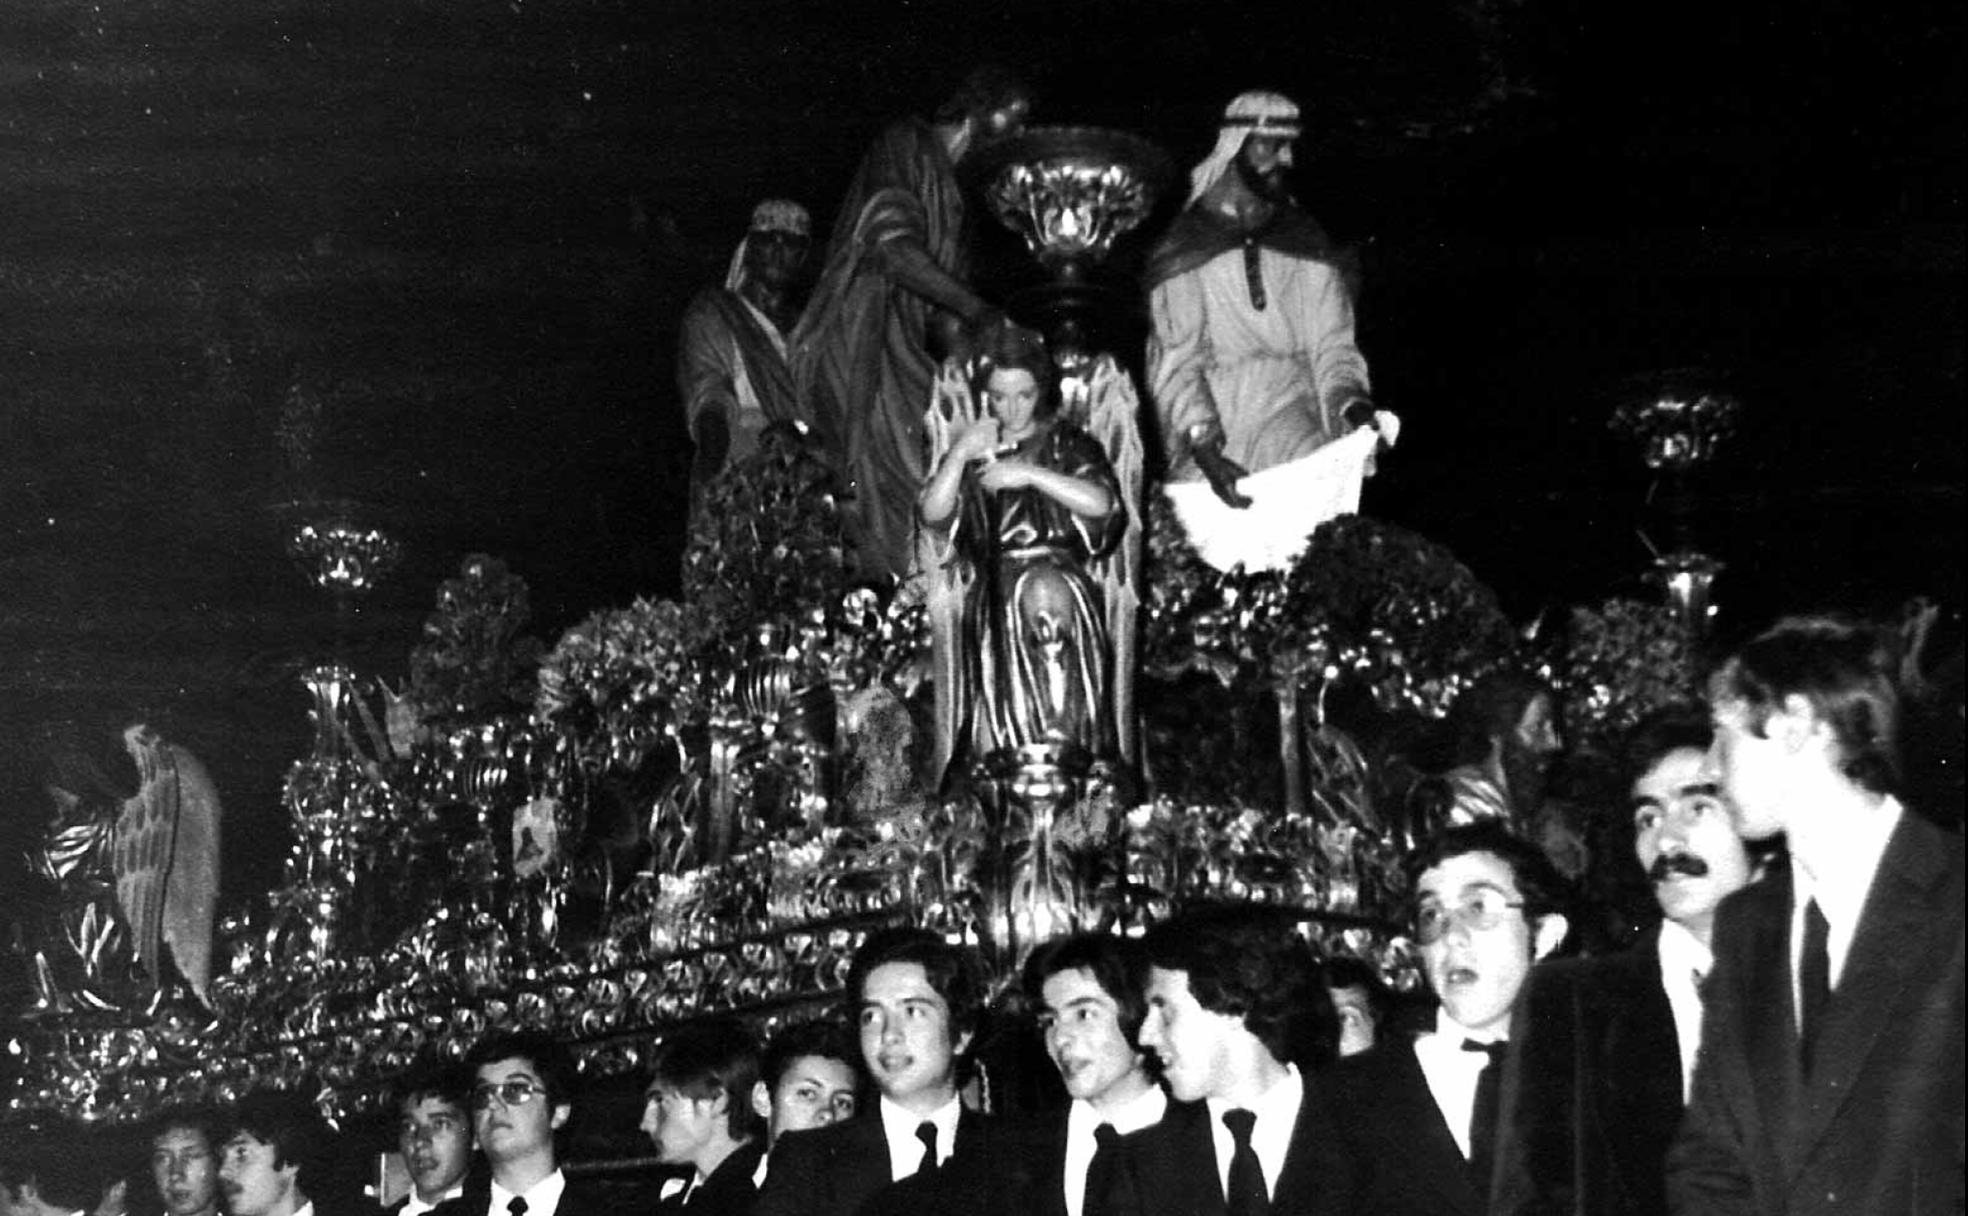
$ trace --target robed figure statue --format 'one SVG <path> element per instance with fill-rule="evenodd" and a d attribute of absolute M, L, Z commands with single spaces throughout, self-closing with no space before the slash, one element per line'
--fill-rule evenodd
<path fill-rule="evenodd" d="M 969 379 L 956 363 L 947 364 L 929 420 L 934 468 L 919 497 L 921 552 L 934 628 L 939 702 L 937 772 L 942 773 L 964 739 L 973 762 L 1040 744 L 1098 759 L 1114 754 L 1116 718 L 1111 694 L 1115 659 L 1108 619 L 1109 558 L 1119 548 L 1129 520 L 1122 480 L 1100 442 L 1058 413 L 1058 375 L 1039 335 L 1007 325 L 986 344 Z"/>

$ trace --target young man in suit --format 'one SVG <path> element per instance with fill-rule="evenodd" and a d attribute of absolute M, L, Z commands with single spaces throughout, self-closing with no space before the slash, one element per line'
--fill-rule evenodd
<path fill-rule="evenodd" d="M 1687 1214 L 1959 1213 L 1964 1201 L 1964 901 L 1962 840 L 1904 805 L 1897 648 L 1884 633 L 1837 620 L 1792 618 L 1756 638 L 1717 670 L 1708 688 L 1716 734 L 1710 761 L 1749 839 L 1785 834 L 1791 865 L 1725 901 L 1714 930 L 1715 967 L 1707 983 L 1701 1055 L 1690 1107 L 1668 1159 L 1669 1210 Z"/>
<path fill-rule="evenodd" d="M 261 1089 L 245 1096 L 228 1112 L 226 1133 L 222 1142 L 219 1180 L 226 1212 L 238 1216 L 323 1216 L 334 1209 L 316 1203 L 322 1195 L 330 1131 L 307 1098 L 295 1093 Z"/>
<path fill-rule="evenodd" d="M 1387 1036 L 1370 1051 L 1342 1060 L 1331 1074 L 1329 1095 L 1343 1132 L 1346 1151 L 1362 1174 L 1357 1209 L 1381 1216 L 1483 1216 L 1487 1209 L 1504 1057 L 1511 1031 L 1513 1006 L 1533 964 L 1560 946 L 1569 928 L 1560 909 L 1562 882 L 1541 849 L 1493 818 L 1445 828 L 1420 848 L 1407 867 L 1413 877 L 1415 931 L 1426 977 L 1439 1002 L 1433 1030 L 1415 1037 Z"/>
<path fill-rule="evenodd" d="M 658 1212 L 708 1216 L 747 1216 L 755 1196 L 754 1175 L 764 1151 L 764 1122 L 751 1107 L 752 1092 L 758 1080 L 758 1046 L 751 1033 L 733 1019 L 721 1018 L 680 1029 L 663 1040 L 655 1057 L 641 1126 L 665 1166 L 689 1168 L 690 1175 L 668 1179 L 659 1197 Z"/>
<path fill-rule="evenodd" d="M 761 1156 L 753 1174 L 754 1192 L 762 1187 L 771 1167 L 771 1150 L 784 1134 L 829 1126 L 855 1116 L 863 1081 L 859 1063 L 859 1050 L 853 1033 L 835 1019 L 824 1018 L 790 1025 L 774 1036 L 765 1049 L 751 1099 L 754 1111 L 765 1122 L 767 1151 Z"/>
<path fill-rule="evenodd" d="M 166 1109 L 150 1126 L 150 1165 L 156 1192 L 163 1205 L 163 1216 L 216 1216 L 218 1209 L 218 1141 L 215 1116 L 209 1110 L 187 1107 Z"/>
<path fill-rule="evenodd" d="M 1601 957 L 1561 960 L 1536 970 L 1518 1015 L 1519 1029 L 1506 1065 L 1493 1212 L 1500 1216 L 1665 1216 L 1664 1164 L 1691 1085 L 1703 1014 L 1699 985 L 1712 966 L 1711 935 L 1717 905 L 1752 879 L 1756 865 L 1713 778 L 1704 770 L 1712 735 L 1707 707 L 1689 703 L 1657 710 L 1630 732 L 1624 751 L 1637 860 L 1650 879 L 1664 920 L 1630 949 Z"/>
<path fill-rule="evenodd" d="M 1335 1216 L 1354 1211 L 1349 1164 L 1334 1151 L 1336 1132 L 1313 1072 L 1334 1058 L 1337 1024 L 1315 959 L 1290 922 L 1267 908 L 1236 907 L 1191 912 L 1157 925 L 1143 940 L 1151 963 L 1140 1043 L 1157 1055 L 1169 1093 L 1176 1100 L 1160 1122 L 1124 1138 L 1118 1182 L 1109 1211 L 1118 1216 Z"/>
<path fill-rule="evenodd" d="M 992 1120 L 964 1108 L 958 1096 L 958 1064 L 975 1035 L 984 1000 L 982 968 L 972 954 L 926 929 L 894 928 L 872 933 L 856 954 L 848 976 L 848 999 L 855 1012 L 861 1056 L 879 1094 L 875 1108 L 845 1122 L 781 1137 L 754 1211 L 760 1216 L 851 1216 L 862 1212 L 947 1210 L 952 1204 L 987 1205 L 998 1187 L 993 1175 L 998 1154 Z"/>
<path fill-rule="evenodd" d="M 579 1182 L 570 1180 L 560 1166 L 556 1136 L 572 1116 L 577 1074 L 570 1054 L 557 1040 L 541 1032 L 499 1032 L 480 1040 L 463 1059 L 474 1077 L 470 1103 L 475 1138 L 491 1169 L 488 1193 L 467 1195 L 441 1203 L 432 1216 L 580 1216 L 603 1209 L 601 1197 Z"/>
<path fill-rule="evenodd" d="M 1047 1054 L 1058 1071 L 1071 1102 L 1067 1109 L 1038 1116 L 1025 1129 L 1032 1145 L 1024 1157 L 1026 1194 L 1016 1209 L 1045 1216 L 1097 1216 L 1110 1198 L 1119 1157 L 1118 1137 L 1159 1123 L 1168 1101 L 1155 1080 L 1138 1037 L 1146 1014 L 1147 959 L 1139 942 L 1107 934 L 1088 933 L 1053 940 L 1036 948 L 1023 971 L 1023 989 L 1035 1009 Z"/>
<path fill-rule="evenodd" d="M 445 1200 L 464 1196 L 474 1139 L 470 1111 L 472 1074 L 458 1063 L 433 1062 L 415 1068 L 397 1084 L 394 1105 L 398 1118 L 398 1148 L 411 1178 L 411 1192 L 387 1210 L 394 1216 L 423 1216 Z"/>

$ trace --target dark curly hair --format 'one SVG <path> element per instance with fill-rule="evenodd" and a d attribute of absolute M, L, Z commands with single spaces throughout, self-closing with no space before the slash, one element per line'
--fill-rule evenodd
<path fill-rule="evenodd" d="M 977 1031 L 984 1005 L 986 982 L 981 964 L 973 951 L 948 942 L 931 930 L 911 927 L 889 927 L 871 933 L 856 952 L 847 979 L 848 1009 L 857 1019 L 867 979 L 876 968 L 893 963 L 920 964 L 932 989 L 943 998 L 948 1008 L 952 1040 Z"/>
<path fill-rule="evenodd" d="M 1057 938 L 1038 945 L 1026 962 L 1021 983 L 1027 998 L 1035 1008 L 1043 1005 L 1043 989 L 1047 980 L 1065 971 L 1085 970 L 1118 1007 L 1118 1021 L 1129 1045 L 1139 1050 L 1139 1035 L 1146 1013 L 1147 954 L 1138 941 L 1104 933 L 1086 933 Z"/>
<path fill-rule="evenodd" d="M 756 1113 L 751 1102 L 752 1090 L 760 1075 L 758 1042 L 752 1032 L 734 1018 L 721 1017 L 685 1026 L 663 1038 L 652 1061 L 652 1084 L 667 1086 L 691 1098 L 710 1100 L 723 1093 L 727 1101 L 727 1130 L 732 1139 L 741 1141 L 765 1134 L 764 1120 Z"/>
<path fill-rule="evenodd" d="M 1314 954 L 1287 917 L 1276 910 L 1247 905 L 1216 905 L 1191 910 L 1153 927 L 1142 941 L 1152 967 L 1185 973 L 1191 994 L 1205 1010 L 1241 1018 L 1245 1029 L 1261 1041 L 1274 1058 L 1308 1070 L 1319 1068 L 1336 1058 L 1339 1022 Z"/>
<path fill-rule="evenodd" d="M 1420 876 L 1453 858 L 1476 853 L 1488 853 L 1499 859 L 1510 871 L 1524 904 L 1523 913 L 1528 920 L 1569 909 L 1570 893 L 1566 883 L 1541 848 L 1498 819 L 1485 819 L 1444 828 L 1428 839 L 1404 862 L 1410 890 L 1416 889 Z"/>

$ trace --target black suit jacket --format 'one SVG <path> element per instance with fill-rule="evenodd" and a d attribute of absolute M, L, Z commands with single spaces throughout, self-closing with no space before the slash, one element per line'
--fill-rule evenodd
<path fill-rule="evenodd" d="M 1964 900 L 1962 839 L 1907 811 L 1881 859 L 1818 1042 L 1814 1067 L 1807 1078 L 1800 1063 L 1790 964 L 1791 875 L 1785 870 L 1730 897 L 1719 911 L 1714 936 L 1716 962 L 1705 988 L 1704 1036 L 1690 1107 L 1669 1156 L 1668 1189 L 1671 1212 L 1814 1216 L 1819 1213 L 1953 1214 L 1963 1211 L 1964 1069 Z"/>
<path fill-rule="evenodd" d="M 1469 1166 L 1433 1096 L 1408 1037 L 1386 1039 L 1364 1053 L 1338 1061 L 1329 1072 L 1329 1097 L 1338 1118 L 1344 1149 L 1358 1174 L 1357 1210 L 1381 1216 L 1484 1216 L 1487 1198 L 1472 1184 Z"/>
<path fill-rule="evenodd" d="M 915 1176 L 896 1184 L 891 1180 L 888 1152 L 878 1109 L 829 1127 L 784 1134 L 774 1146 L 766 1180 L 752 1211 L 757 1216 L 871 1216 L 891 1212 L 932 1212 L 945 1216 L 993 1211 L 1003 1201 L 1002 1163 L 1011 1157 L 998 1121 L 965 1108 L 960 1115 L 955 1150 L 940 1170 L 929 1176 Z"/>
<path fill-rule="evenodd" d="M 1114 1193 L 1104 1207 L 1113 1216 L 1223 1216 L 1227 1212 L 1208 1109 L 1205 1103 L 1171 1103 L 1161 1122 L 1121 1138 L 1122 1155 Z M 1305 1075 L 1305 1094 L 1283 1167 L 1272 1186 L 1271 1216 L 1351 1216 L 1371 1210 L 1355 1204 L 1356 1179 L 1349 1163 L 1339 1148 L 1333 1110 L 1328 1104 L 1318 1074 Z"/>
<path fill-rule="evenodd" d="M 1535 970 L 1513 1025 L 1513 1047 L 1506 1057 L 1491 1211 L 1500 1216 L 1664 1216 L 1667 1209 L 1664 1181 L 1665 1157 L 1683 1112 L 1679 1040 L 1660 972 L 1658 928 L 1625 951 L 1597 958 L 1557 960 Z"/>
<path fill-rule="evenodd" d="M 1001 1211 L 1018 1216 L 1065 1216 L 1065 1163 L 1070 1107 L 1061 1107 L 1021 1118 L 1004 1129 L 1002 1141 L 1005 1147 L 999 1168 L 999 1181 L 1006 1199 Z M 1115 1199 L 1111 1191 L 1105 1194 L 1086 1191 L 1081 1216 L 1111 1216 L 1106 1207 Z"/>
<path fill-rule="evenodd" d="M 589 1180 L 569 1176 L 555 1216 L 599 1216 L 612 1210 L 606 1192 Z M 484 1182 L 475 1187 L 469 1185 L 465 1195 L 445 1202 L 431 1211 L 430 1216 L 509 1216 L 504 1211 L 490 1212 L 490 1182 Z"/>
<path fill-rule="evenodd" d="M 759 1141 L 752 1141 L 732 1152 L 704 1181 L 685 1203 L 682 1191 L 656 1203 L 656 1211 L 665 1214 L 675 1213 L 687 1216 L 750 1216 L 757 1194 L 752 1179 L 765 1148 Z"/>

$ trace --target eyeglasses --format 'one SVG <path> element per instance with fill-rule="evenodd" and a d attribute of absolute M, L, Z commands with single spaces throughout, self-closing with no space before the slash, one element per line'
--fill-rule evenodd
<path fill-rule="evenodd" d="M 1474 891 L 1453 907 L 1430 903 L 1422 905 L 1416 913 L 1415 924 L 1416 936 L 1421 943 L 1430 944 L 1441 939 L 1450 929 L 1452 921 L 1458 921 L 1472 931 L 1487 931 L 1497 927 L 1507 910 L 1525 908 L 1525 901 L 1509 899 L 1505 892 L 1491 888 L 1481 888 Z"/>
<path fill-rule="evenodd" d="M 515 1078 L 496 1084 L 485 1084 L 474 1087 L 471 1094 L 471 1106 L 474 1111 L 489 1109 L 495 1099 L 501 1106 L 509 1108 L 524 1105 L 536 1095 L 544 1095 L 548 1092 L 541 1086 L 530 1080 Z"/>

